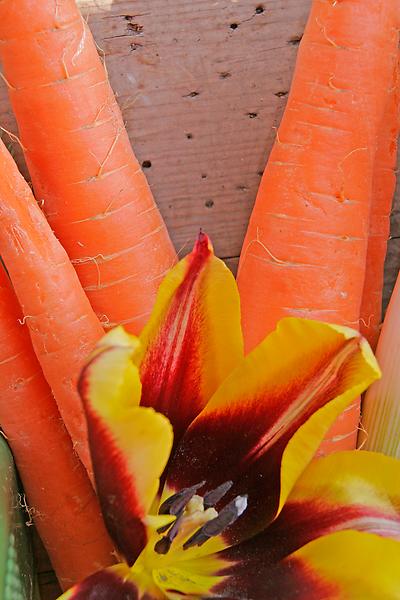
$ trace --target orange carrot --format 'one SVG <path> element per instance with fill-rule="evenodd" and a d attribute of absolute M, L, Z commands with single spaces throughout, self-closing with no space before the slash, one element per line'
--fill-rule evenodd
<path fill-rule="evenodd" d="M 90 306 L 67 255 L 55 236 L 36 202 L 28 185 L 19 172 L 4 144 L 0 140 L 0 252 L 9 273 L 32 339 L 33 346 L 46 378 L 53 392 L 60 411 L 78 454 L 87 469 L 91 473 L 86 427 L 81 402 L 76 389 L 77 380 L 84 361 L 104 331 Z"/>
<path fill-rule="evenodd" d="M 4 269 L 0 267 L 0 424 L 11 448 L 23 483 L 29 507 L 29 512 L 48 551 L 52 564 L 63 587 L 67 587 L 101 567 L 113 564 L 113 547 L 104 526 L 96 496 L 85 471 L 73 450 L 71 440 L 63 425 L 54 399 L 35 356 L 26 326 L 21 325 L 21 311 Z"/>
<path fill-rule="evenodd" d="M 385 0 L 315 1 L 299 51 L 295 74 L 285 113 L 263 177 L 243 247 L 239 268 L 238 282 L 242 303 L 242 315 L 247 351 L 255 346 L 284 316 L 293 315 L 340 323 L 355 327 L 359 322 L 365 270 L 374 160 L 378 128 L 382 118 L 385 96 L 381 91 L 389 89 L 392 73 L 387 56 L 395 51 L 396 37 L 393 30 L 393 5 Z M 341 419 L 337 430 L 331 432 L 336 449 L 354 447 L 359 417 L 359 407 L 352 407 Z"/>
<path fill-rule="evenodd" d="M 109 327 L 122 322 L 132 332 L 137 333 L 146 321 L 162 277 L 175 261 L 174 251 L 146 180 L 132 151 L 120 112 L 90 32 L 73 0 L 33 2 L 29 0 L 1 0 L 0 5 L 0 54 L 12 104 L 18 123 L 20 136 L 37 199 L 43 200 L 43 207 L 53 229 L 71 258 L 84 288 L 97 315 Z"/>
<path fill-rule="evenodd" d="M 360 331 L 368 340 L 374 349 L 378 340 L 381 320 L 384 265 L 390 228 L 390 212 L 396 185 L 397 141 L 400 125 L 400 85 L 399 58 L 397 50 L 394 56 L 393 75 L 384 116 L 379 133 L 373 183 L 373 199 L 371 211 L 370 226 L 366 266 L 366 272 L 361 309 Z"/>

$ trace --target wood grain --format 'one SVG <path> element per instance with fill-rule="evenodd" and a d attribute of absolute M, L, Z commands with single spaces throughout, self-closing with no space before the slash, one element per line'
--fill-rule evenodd
<path fill-rule="evenodd" d="M 178 251 L 184 253 L 189 249 L 200 227 L 209 233 L 213 240 L 217 254 L 226 259 L 231 269 L 235 269 L 249 215 L 254 201 L 261 174 L 267 159 L 285 104 L 293 71 L 297 48 L 312 0 L 81 0 L 80 5 L 105 60 L 112 85 L 118 97 L 132 142 Z M 385 300 L 389 297 L 400 263 L 400 193 L 399 189 L 392 219 L 392 233 L 386 266 Z M 0 86 L 0 124 L 8 130 L 17 132 L 7 99 L 6 86 Z M 52 600 L 57 594 L 54 579 L 48 574 L 49 564 L 40 563 L 43 600 Z M 26 173 L 18 144 L 8 140 L 22 171 Z"/>

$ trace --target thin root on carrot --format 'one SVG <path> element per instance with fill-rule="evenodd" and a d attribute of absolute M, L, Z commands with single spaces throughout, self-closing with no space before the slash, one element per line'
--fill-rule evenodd
<path fill-rule="evenodd" d="M 0 125 L 0 130 L 4 131 L 11 139 L 12 141 L 16 141 L 20 146 L 23 151 L 26 152 L 27 150 L 27 148 L 25 148 L 20 139 L 17 135 L 11 132 L 5 128 L 1 126 Z"/>

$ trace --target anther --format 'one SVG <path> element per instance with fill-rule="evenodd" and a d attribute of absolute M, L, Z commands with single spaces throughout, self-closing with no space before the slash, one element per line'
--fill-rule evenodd
<path fill-rule="evenodd" d="M 163 554 L 163 555 L 167 554 L 170 549 L 172 542 L 168 537 L 169 536 L 165 536 L 156 542 L 156 543 L 154 547 L 154 551 L 159 554 Z"/>
<path fill-rule="evenodd" d="M 220 534 L 237 520 L 247 507 L 247 495 L 238 496 L 229 503 L 219 512 L 218 516 L 206 523 L 183 544 L 183 549 L 186 550 L 194 546 L 201 546 L 211 538 Z"/>
<path fill-rule="evenodd" d="M 197 490 L 204 486 L 206 482 L 204 481 L 187 488 L 184 488 L 175 494 L 166 499 L 162 504 L 159 509 L 159 514 L 163 514 L 180 515 L 192 497 L 196 494 Z"/>
<path fill-rule="evenodd" d="M 233 481 L 227 481 L 204 495 L 204 511 L 211 507 L 215 506 L 230 489 L 233 485 Z"/>
<path fill-rule="evenodd" d="M 180 515 L 175 521 L 166 536 L 162 537 L 161 539 L 157 541 L 154 547 L 155 552 L 159 554 L 167 554 L 171 546 L 173 541 L 178 534 L 181 523 L 182 518 Z"/>

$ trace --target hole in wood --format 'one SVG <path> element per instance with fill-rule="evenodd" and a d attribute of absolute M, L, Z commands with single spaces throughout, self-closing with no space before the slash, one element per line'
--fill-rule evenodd
<path fill-rule="evenodd" d="M 251 112 L 247 113 L 247 116 L 252 119 L 256 118 L 258 115 L 258 113 L 254 112 Z"/>
<path fill-rule="evenodd" d="M 189 139 L 193 139 L 193 134 L 191 133 L 186 133 L 186 138 Z"/>
<path fill-rule="evenodd" d="M 236 23 L 231 23 L 230 25 L 230 29 L 235 30 L 237 29 L 239 25 Z"/>
<path fill-rule="evenodd" d="M 288 91 L 279 91 L 274 94 L 275 95 L 280 98 L 286 96 L 288 93 Z"/>
<path fill-rule="evenodd" d="M 210 208 L 212 208 L 214 205 L 214 201 L 211 199 L 210 199 L 205 202 L 205 207 Z"/>
<path fill-rule="evenodd" d="M 260 5 L 258 5 L 255 10 L 256 15 L 257 14 L 261 14 L 263 13 L 265 9 L 264 10 L 264 6 Z"/>
<path fill-rule="evenodd" d="M 146 168 L 150 168 L 152 165 L 152 164 L 150 160 L 144 160 L 142 163 L 142 167 L 148 169 Z"/>
<path fill-rule="evenodd" d="M 137 35 L 138 35 L 142 34 L 143 30 L 143 26 L 136 23 L 129 22 L 127 26 L 128 30 L 133 33 Z"/>
<path fill-rule="evenodd" d="M 206 179 L 207 178 L 207 174 L 202 174 L 201 177 L 202 179 Z"/>
<path fill-rule="evenodd" d="M 297 35 L 292 37 L 288 40 L 288 44 L 295 46 L 299 45 L 300 41 L 301 42 L 303 35 L 301 34 L 302 35 Z"/>

